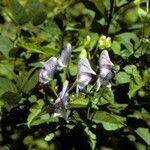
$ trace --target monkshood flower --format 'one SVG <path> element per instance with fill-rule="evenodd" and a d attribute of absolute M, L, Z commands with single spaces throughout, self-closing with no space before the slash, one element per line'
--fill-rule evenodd
<path fill-rule="evenodd" d="M 56 57 L 51 57 L 51 58 L 46 61 L 47 62 L 42 62 L 43 66 L 41 70 L 40 69 L 39 78 L 39 82 L 43 83 L 41 84 L 46 84 L 51 80 L 52 80 L 54 75 L 57 70 L 58 61 Z"/>
<path fill-rule="evenodd" d="M 65 80 L 64 84 L 63 82 L 63 87 L 61 92 L 59 94 L 56 100 L 55 99 L 54 108 L 54 117 L 60 116 L 61 117 L 62 117 L 67 121 L 66 111 L 68 103 L 69 97 L 68 91 L 69 87 L 69 83 L 68 80 Z"/>
<path fill-rule="evenodd" d="M 77 78 L 77 82 L 76 91 L 78 95 L 79 90 L 83 91 L 85 87 L 89 84 L 92 79 L 92 75 L 96 75 L 96 74 L 91 67 L 89 62 L 87 58 L 85 57 L 84 57 L 80 59 L 78 63 Z"/>
<path fill-rule="evenodd" d="M 57 68 L 60 72 L 64 67 L 67 67 L 68 66 L 71 55 L 71 53 L 72 47 L 70 43 L 67 43 L 66 47 L 62 50 L 61 55 L 58 59 L 58 64 Z"/>
<path fill-rule="evenodd" d="M 108 51 L 107 50 L 103 50 L 100 55 L 99 62 L 100 70 L 100 74 L 97 84 L 97 90 L 99 90 L 100 86 L 103 85 L 109 87 L 111 86 L 110 81 L 114 76 L 114 74 L 112 70 L 112 69 L 114 65 L 111 61 L 109 57 Z"/>

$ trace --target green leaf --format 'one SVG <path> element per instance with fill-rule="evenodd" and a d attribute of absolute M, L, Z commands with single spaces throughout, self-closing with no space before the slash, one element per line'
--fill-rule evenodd
<path fill-rule="evenodd" d="M 4 94 L 6 92 L 12 92 L 17 93 L 17 91 L 18 91 L 16 86 L 15 85 L 12 81 L 2 77 L 0 77 L 0 95 Z"/>
<path fill-rule="evenodd" d="M 22 91 L 27 94 L 28 93 L 35 87 L 39 80 L 39 70 L 36 70 L 36 72 L 34 67 L 33 69 L 32 69 L 28 72 L 22 72 L 18 78 L 17 83 L 18 88 Z"/>
<path fill-rule="evenodd" d="M 17 1 L 19 0 L 11 0 L 7 1 L 9 2 L 11 12 L 13 16 L 13 18 L 18 24 L 22 25 L 29 21 L 29 18 L 27 12 L 26 12 L 24 7 Z"/>
<path fill-rule="evenodd" d="M 28 79 L 28 80 L 25 84 L 22 89 L 23 92 L 27 94 L 28 93 L 36 86 L 39 80 L 39 70 L 37 70 L 32 74 L 34 75 L 31 75 Z"/>
<path fill-rule="evenodd" d="M 75 95 L 71 95 L 70 98 L 69 104 L 68 107 L 71 108 L 85 108 L 89 106 L 90 106 L 92 107 L 90 108 L 97 109 L 98 109 L 96 105 L 92 103 L 91 102 L 91 106 L 90 104 L 90 102 L 89 98 L 85 97 L 85 95 L 81 94 L 77 95 L 79 96 Z"/>
<path fill-rule="evenodd" d="M 113 50 L 115 54 L 117 54 L 121 55 L 121 57 L 125 59 L 132 55 L 134 52 L 134 48 L 132 42 L 133 40 L 135 43 L 139 42 L 139 40 L 137 36 L 135 36 L 137 35 L 131 32 L 124 32 L 126 33 L 122 33 L 115 36 L 114 40 L 115 42 L 112 48 L 114 48 L 111 50 Z M 122 46 L 126 47 L 125 48 L 121 50 L 120 48 Z M 120 46 L 119 45 L 120 43 Z"/>
<path fill-rule="evenodd" d="M 128 66 L 124 67 L 124 70 L 134 78 L 134 81 L 138 84 L 142 84 L 143 81 L 141 75 L 140 77 L 140 73 L 135 65 L 126 65 Z"/>
<path fill-rule="evenodd" d="M 4 102 L 5 103 L 9 104 L 7 105 L 12 105 L 13 106 L 19 102 L 21 98 L 21 95 L 18 93 L 16 93 L 8 91 L 9 92 L 5 92 L 1 97 L 1 98 Z"/>
<path fill-rule="evenodd" d="M 143 75 L 144 81 L 146 84 L 150 82 L 150 68 L 149 68 L 145 70 L 144 69 Z"/>
<path fill-rule="evenodd" d="M 150 132 L 148 128 L 140 128 L 142 127 L 138 128 L 137 130 L 134 131 L 147 143 L 150 147 Z"/>
<path fill-rule="evenodd" d="M 85 131 L 88 136 L 90 140 L 92 149 L 94 149 L 96 145 L 96 135 L 90 131 L 90 130 L 87 126 L 84 131 Z"/>
<path fill-rule="evenodd" d="M 32 42 L 28 42 L 22 39 L 19 39 L 18 43 L 16 44 L 20 47 L 21 47 L 25 49 L 30 53 L 38 53 L 45 54 L 42 50 L 40 46 L 37 44 L 33 42 L 31 43 Z"/>
<path fill-rule="evenodd" d="M 1 35 L 0 36 L 0 52 L 6 57 L 10 56 L 9 55 L 9 51 L 13 48 L 13 44 L 9 39 L 9 37 L 8 39 L 5 35 L 5 37 Z"/>
<path fill-rule="evenodd" d="M 121 128 L 126 126 L 126 124 L 124 123 L 126 120 L 126 118 L 118 116 L 118 115 L 111 114 L 104 111 L 97 111 L 91 115 L 92 122 L 93 121 L 96 123 L 102 123 L 103 127 L 107 130 L 111 130 L 113 131 Z"/>
<path fill-rule="evenodd" d="M 146 43 L 142 42 L 141 42 L 140 46 L 138 47 L 134 54 L 135 57 L 138 58 L 146 53 L 149 49 L 150 48 L 149 43 L 144 42 Z"/>
<path fill-rule="evenodd" d="M 11 79 L 15 79 L 16 78 L 16 74 L 14 72 L 14 66 L 13 61 L 11 62 L 10 60 L 10 62 L 6 60 L 7 61 L 0 61 L 0 75 L 6 77 L 11 80 Z"/>
<path fill-rule="evenodd" d="M 39 114 L 39 116 L 36 116 L 38 117 L 34 120 L 32 122 L 31 126 L 36 126 L 44 123 L 53 122 L 53 121 L 50 117 L 49 113 L 44 113 L 46 114 Z"/>
<path fill-rule="evenodd" d="M 114 40 L 113 39 L 112 45 L 112 49 L 114 53 L 114 54 L 119 55 L 120 55 L 121 46 L 119 42 Z"/>
<path fill-rule="evenodd" d="M 105 0 L 102 0 L 100 3 L 99 0 L 92 0 L 92 1 L 95 5 L 101 14 L 104 15 L 105 13 L 105 6 L 103 2 Z M 107 1 L 108 1 L 109 0 L 107 0 Z M 109 6 L 108 5 L 108 7 L 109 7 Z"/>
<path fill-rule="evenodd" d="M 125 72 L 118 72 L 120 73 L 116 74 L 115 79 L 117 84 L 123 84 L 131 82 L 130 81 L 130 75 Z"/>
<path fill-rule="evenodd" d="M 44 6 L 42 5 L 43 4 L 38 1 L 40 0 L 28 0 L 27 3 L 27 5 L 26 6 L 30 15 L 30 19 L 31 19 L 33 25 L 38 25 L 42 23 L 43 23 L 46 18 L 47 15 L 45 9 L 44 11 Z"/>
<path fill-rule="evenodd" d="M 51 141 L 54 137 L 54 133 L 49 133 L 51 134 L 46 135 L 45 139 L 44 137 L 45 141 Z"/>
<path fill-rule="evenodd" d="M 129 85 L 129 93 L 128 91 L 129 98 L 132 98 L 136 92 L 137 91 L 143 87 L 145 85 L 142 83 L 138 83 L 138 84 L 134 81 L 132 80 Z"/>
<path fill-rule="evenodd" d="M 116 6 L 119 7 L 129 2 L 126 0 L 116 0 Z"/>
<path fill-rule="evenodd" d="M 39 116 L 39 115 L 41 112 L 44 105 L 44 101 L 42 100 L 38 100 L 30 109 L 30 113 L 27 119 L 27 124 L 29 128 L 32 124 L 32 122 L 34 122 Z"/>
<path fill-rule="evenodd" d="M 77 74 L 77 65 L 71 61 L 71 63 L 69 65 L 69 70 L 71 75 L 74 76 Z"/>
<path fill-rule="evenodd" d="M 127 104 L 121 104 L 113 103 L 115 104 L 110 104 L 107 108 L 112 112 L 119 113 L 123 110 L 125 110 L 125 108 L 129 105 Z"/>
<path fill-rule="evenodd" d="M 108 89 L 110 88 L 105 87 L 103 88 L 101 88 L 97 96 L 97 93 L 95 98 L 95 96 L 94 96 L 92 101 L 99 106 L 104 105 L 109 103 L 113 104 L 114 102 L 114 95 L 112 91 L 113 90 Z"/>

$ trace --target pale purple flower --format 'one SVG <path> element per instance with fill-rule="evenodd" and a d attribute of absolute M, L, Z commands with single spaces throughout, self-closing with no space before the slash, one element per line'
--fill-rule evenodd
<path fill-rule="evenodd" d="M 87 58 L 85 57 L 84 57 L 80 59 L 78 63 L 78 67 L 77 78 L 77 83 L 76 92 L 78 93 L 80 89 L 81 91 L 84 90 L 85 87 L 90 83 L 92 79 L 92 75 L 96 75 L 96 74 L 91 67 L 89 62 Z"/>
<path fill-rule="evenodd" d="M 69 84 L 68 80 L 65 80 L 64 84 L 63 82 L 63 87 L 61 92 L 59 94 L 56 100 L 55 99 L 54 107 L 55 111 L 54 109 L 54 116 L 57 117 L 55 116 L 60 116 L 64 118 L 66 120 L 67 120 L 66 113 L 67 105 L 68 107 L 69 93 L 68 95 Z M 60 106 L 61 104 L 61 108 Z"/>
<path fill-rule="evenodd" d="M 111 86 L 110 84 L 110 80 L 114 77 L 114 73 L 112 72 L 112 68 L 114 65 L 111 61 L 109 57 L 108 51 L 107 50 L 103 50 L 100 55 L 99 61 L 100 71 L 100 75 L 97 83 L 98 83 L 97 89 L 98 91 L 101 85 L 102 85 L 110 87 Z"/>
<path fill-rule="evenodd" d="M 70 43 L 67 43 L 66 47 L 62 50 L 60 57 L 58 59 L 58 64 L 57 68 L 60 72 L 64 67 L 67 67 L 68 66 L 71 55 L 71 52 L 72 48 Z"/>
<path fill-rule="evenodd" d="M 41 63 L 43 64 L 43 68 L 40 70 L 39 77 L 39 82 L 43 83 L 41 84 L 46 84 L 51 80 L 52 80 L 55 73 L 57 69 L 58 61 L 56 57 L 51 57 L 50 59 L 45 62 Z"/>

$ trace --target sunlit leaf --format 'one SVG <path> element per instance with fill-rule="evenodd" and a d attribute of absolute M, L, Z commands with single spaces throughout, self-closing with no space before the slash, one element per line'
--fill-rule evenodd
<path fill-rule="evenodd" d="M 120 128 L 124 127 L 127 125 L 123 122 L 126 120 L 124 117 L 122 117 L 108 113 L 104 111 L 97 111 L 91 115 L 92 122 L 93 121 L 96 123 L 102 123 L 102 124 L 104 128 L 104 129 L 109 130 L 116 130 Z"/>
<path fill-rule="evenodd" d="M 125 72 L 118 72 L 120 73 L 116 74 L 115 79 L 118 84 L 123 84 L 131 82 L 130 81 L 130 75 Z"/>
<path fill-rule="evenodd" d="M 142 127 L 138 128 L 137 130 L 134 131 L 147 143 L 150 147 L 150 132 L 148 128 L 140 128 Z"/>

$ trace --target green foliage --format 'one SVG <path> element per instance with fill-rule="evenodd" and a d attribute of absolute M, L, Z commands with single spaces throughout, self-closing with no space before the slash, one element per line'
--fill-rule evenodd
<path fill-rule="evenodd" d="M 149 131 L 150 123 L 150 112 L 149 108 L 150 100 L 150 31 L 149 22 L 150 16 L 148 0 L 81 0 L 77 1 L 73 0 L 0 0 L 0 122 L 1 126 L 0 133 L 0 149 L 5 150 L 13 149 L 44 150 L 71 149 L 131 149 L 144 150 L 149 149 L 150 143 L 150 135 Z M 72 44 L 72 53 L 68 68 L 56 73 L 53 80 L 46 85 L 39 84 L 39 73 L 42 66 L 42 62 L 48 60 L 51 56 L 59 57 L 66 43 Z M 111 88 L 101 86 L 99 91 L 96 91 L 96 81 L 99 75 L 99 55 L 103 49 L 107 49 L 110 55 L 111 60 L 115 66 L 118 65 L 120 69 L 114 70 L 115 76 L 111 83 Z M 86 88 L 85 92 L 81 92 L 77 95 L 75 91 L 78 60 L 86 56 L 89 60 L 92 68 L 96 72 L 97 76 L 92 78 L 92 83 Z M 63 83 L 66 79 L 69 80 L 69 97 L 68 106 L 66 112 L 66 120 L 60 117 L 54 116 L 54 103 L 60 93 Z M 62 117 L 65 112 L 62 108 Z"/>

